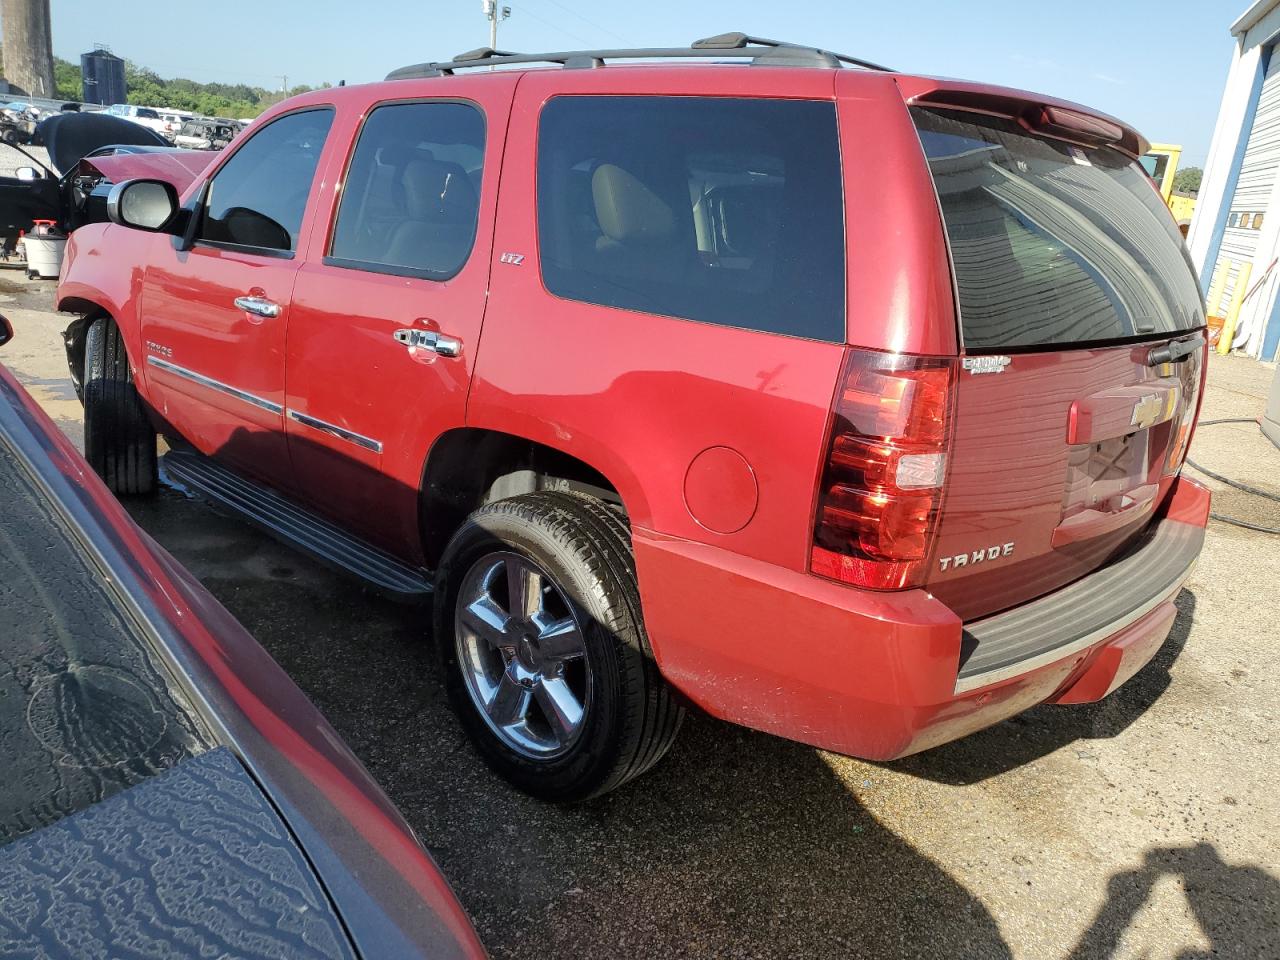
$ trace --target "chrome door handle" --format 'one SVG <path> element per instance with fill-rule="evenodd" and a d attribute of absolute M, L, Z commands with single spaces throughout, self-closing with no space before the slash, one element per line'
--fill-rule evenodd
<path fill-rule="evenodd" d="M 421 347 L 432 351 L 441 356 L 448 357 L 456 357 L 460 355 L 463 345 L 460 339 L 432 331 L 413 328 L 402 328 L 395 331 L 393 335 L 396 341 L 408 347 Z"/>
<path fill-rule="evenodd" d="M 234 299 L 234 305 L 241 310 L 265 318 L 277 318 L 281 311 L 280 305 L 263 297 L 253 296 L 241 296 Z"/>

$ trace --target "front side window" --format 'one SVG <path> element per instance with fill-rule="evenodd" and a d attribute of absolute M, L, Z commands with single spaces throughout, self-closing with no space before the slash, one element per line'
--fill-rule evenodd
<path fill-rule="evenodd" d="M 472 105 L 454 102 L 422 102 L 384 105 L 372 111 L 359 137 L 346 178 L 328 260 L 331 264 L 443 280 L 456 274 L 466 262 L 475 240 L 484 152 L 485 126 L 482 112 Z"/>
<path fill-rule="evenodd" d="M 238 150 L 213 177 L 206 198 L 198 239 L 207 242 L 271 250 L 294 251 L 320 156 L 333 116 L 332 109 L 317 109 L 286 115 L 262 128 Z"/>
<path fill-rule="evenodd" d="M 838 342 L 844 340 L 844 210 L 835 109 L 831 102 L 727 98 L 566 96 L 552 99 L 543 110 L 539 128 L 537 197 L 540 258 L 544 283 L 550 292 L 566 299 L 736 327 Z"/>

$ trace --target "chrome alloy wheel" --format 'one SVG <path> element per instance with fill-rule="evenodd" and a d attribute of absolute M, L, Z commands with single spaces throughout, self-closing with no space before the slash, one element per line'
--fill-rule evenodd
<path fill-rule="evenodd" d="M 486 554 L 469 570 L 461 585 L 455 607 L 455 642 L 459 666 L 473 705 L 502 742 L 523 756 L 538 760 L 552 759 L 568 751 L 580 736 L 590 704 L 590 672 L 581 625 L 565 596 L 549 575 L 530 559 L 509 551 Z"/>

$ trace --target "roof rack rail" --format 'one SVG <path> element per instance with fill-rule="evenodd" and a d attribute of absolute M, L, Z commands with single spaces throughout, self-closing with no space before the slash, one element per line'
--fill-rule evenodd
<path fill-rule="evenodd" d="M 737 32 L 700 39 L 686 48 L 647 48 L 590 50 L 527 54 L 480 48 L 457 55 L 452 61 L 420 63 L 399 68 L 388 74 L 386 80 L 416 79 L 453 75 L 457 69 L 543 63 L 558 64 L 565 68 L 600 68 L 609 60 L 664 59 L 700 58 L 705 59 L 728 57 L 749 59 L 753 64 L 803 67 L 834 68 L 845 64 L 875 71 L 893 72 L 890 68 L 865 60 L 813 47 L 761 38 Z"/>

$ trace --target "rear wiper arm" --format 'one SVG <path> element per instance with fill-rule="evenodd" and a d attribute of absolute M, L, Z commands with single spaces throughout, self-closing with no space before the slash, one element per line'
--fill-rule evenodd
<path fill-rule="evenodd" d="M 1168 363 L 1175 363 L 1183 361 L 1203 348 L 1204 344 L 1204 336 L 1199 334 L 1192 338 L 1174 341 L 1162 346 L 1151 349 L 1148 354 L 1146 362 L 1148 366 L 1157 366 Z"/>

